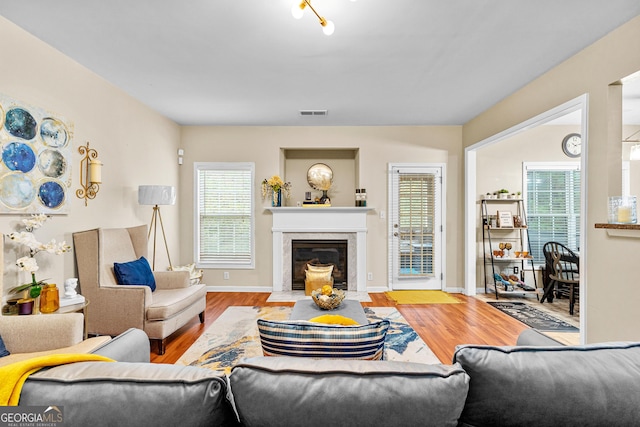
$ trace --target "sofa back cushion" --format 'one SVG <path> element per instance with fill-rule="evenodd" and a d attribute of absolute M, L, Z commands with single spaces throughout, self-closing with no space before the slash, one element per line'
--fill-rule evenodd
<path fill-rule="evenodd" d="M 146 363 L 81 362 L 59 366 L 32 374 L 25 383 L 21 394 L 20 405 L 37 406 L 59 405 L 64 407 L 64 425 L 75 426 L 219 426 L 234 425 L 235 415 L 226 397 L 227 387 L 224 375 L 207 369 L 186 366 Z"/>
<path fill-rule="evenodd" d="M 550 346 L 500 347 L 467 345 L 459 347 L 454 354 L 453 361 L 460 364 L 469 375 L 471 379 L 469 392 L 461 419 L 463 425 L 472 426 L 498 425 L 503 426 L 580 426 L 635 425 L 640 418 L 640 343 L 613 343 L 581 346 Z"/>
<path fill-rule="evenodd" d="M 320 324 L 304 321 L 273 321 L 258 319 L 258 328 L 264 356 L 295 356 L 319 358 L 342 358 L 376 360 L 383 359 L 385 337 L 390 324 L 388 320 L 381 321 L 364 325 L 350 326 Z"/>
<path fill-rule="evenodd" d="M 468 376 L 459 366 L 431 365 L 402 362 L 324 359 L 311 360 L 307 358 L 291 357 L 257 357 L 244 360 L 233 368 L 229 378 L 231 393 L 240 420 L 244 426 L 376 426 L 456 426 L 468 389 Z"/>

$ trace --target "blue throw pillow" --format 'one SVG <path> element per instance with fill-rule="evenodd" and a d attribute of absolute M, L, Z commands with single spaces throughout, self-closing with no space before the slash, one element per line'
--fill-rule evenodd
<path fill-rule="evenodd" d="M 3 340 L 2 339 L 1 335 L 0 338 L 0 357 L 4 357 L 10 355 L 10 352 L 7 350 Z"/>
<path fill-rule="evenodd" d="M 144 257 L 140 257 L 140 259 L 125 263 L 114 263 L 114 271 L 118 284 L 123 285 L 145 285 L 150 287 L 152 291 L 155 291 L 156 287 L 155 279 L 149 263 Z"/>

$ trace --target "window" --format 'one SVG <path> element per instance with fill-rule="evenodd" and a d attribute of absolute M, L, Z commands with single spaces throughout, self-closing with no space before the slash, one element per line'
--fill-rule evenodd
<path fill-rule="evenodd" d="M 580 233 L 580 174 L 579 165 L 575 163 L 524 163 L 525 200 L 528 226 L 529 241 L 534 259 L 537 264 L 544 264 L 542 249 L 545 243 L 549 241 L 555 241 L 563 244 L 576 251 L 579 249 Z"/>
<path fill-rule="evenodd" d="M 254 196 L 253 192 L 254 172 L 255 167 L 253 163 L 195 163 L 195 208 L 196 212 L 195 225 L 195 256 L 198 267 L 223 268 L 254 268 Z"/>

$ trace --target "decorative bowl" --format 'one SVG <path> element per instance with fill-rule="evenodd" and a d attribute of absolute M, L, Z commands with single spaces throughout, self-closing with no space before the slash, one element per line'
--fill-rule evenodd
<path fill-rule="evenodd" d="M 333 289 L 333 293 L 330 295 L 323 295 L 321 289 L 316 289 L 311 292 L 312 299 L 320 309 L 331 310 L 337 308 L 344 299 L 345 295 L 344 291 L 337 289 Z"/>

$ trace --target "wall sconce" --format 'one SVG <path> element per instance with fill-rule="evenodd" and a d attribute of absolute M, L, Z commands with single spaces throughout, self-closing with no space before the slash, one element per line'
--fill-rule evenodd
<path fill-rule="evenodd" d="M 80 182 L 81 188 L 76 191 L 76 197 L 85 199 L 85 206 L 87 206 L 88 200 L 95 198 L 99 190 L 99 186 L 102 182 L 101 173 L 103 163 L 98 160 L 98 152 L 94 149 L 89 148 L 89 142 L 87 142 L 86 146 L 80 146 L 78 149 L 79 153 L 83 156 L 80 163 Z"/>

